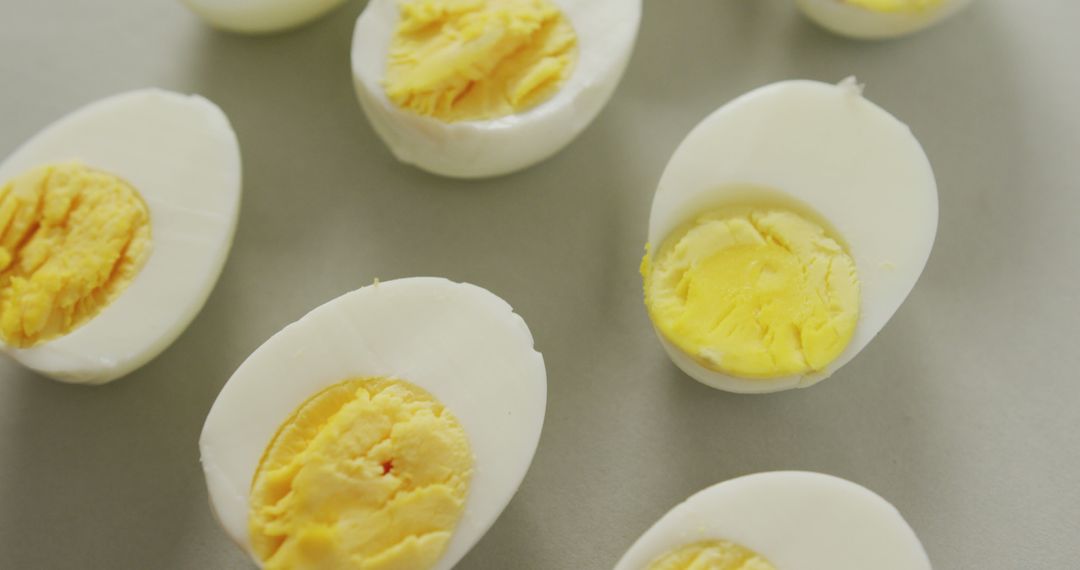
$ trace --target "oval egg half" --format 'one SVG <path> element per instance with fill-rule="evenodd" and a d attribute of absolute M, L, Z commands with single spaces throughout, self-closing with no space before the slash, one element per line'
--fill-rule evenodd
<path fill-rule="evenodd" d="M 662 344 L 676 365 L 690 376 L 710 386 L 734 392 L 761 393 L 807 386 L 826 378 L 851 359 L 878 333 L 908 295 L 926 264 L 935 237 L 938 212 L 936 183 L 928 159 L 907 126 L 863 97 L 861 88 L 851 77 L 838 85 L 809 81 L 786 81 L 756 89 L 730 102 L 702 121 L 678 147 L 661 176 L 653 201 L 648 228 L 649 253 L 641 266 L 646 285 L 646 303 Z M 650 286 L 669 238 L 704 214 L 728 208 L 760 208 L 768 211 L 775 206 L 801 214 L 807 220 L 819 220 L 833 248 L 845 250 L 855 265 L 857 317 L 845 343 L 837 344 L 834 355 L 805 372 L 751 377 L 725 372 L 724 361 L 730 356 L 690 352 L 657 321 L 657 305 L 650 297 Z M 723 323 L 725 327 L 754 327 L 757 315 L 748 315 L 745 322 Z M 768 322 L 762 335 L 787 334 L 769 328 Z M 707 298 L 711 291 L 698 291 Z M 799 343 L 797 330 L 792 343 Z"/>
<path fill-rule="evenodd" d="M 148 362 L 172 343 L 201 309 L 219 276 L 230 249 L 238 217 L 241 194 L 241 166 L 238 142 L 225 114 L 208 99 L 149 88 L 112 96 L 84 107 L 53 123 L 21 146 L 0 165 L 0 184 L 25 179 L 27 172 L 53 165 L 77 165 L 78 169 L 109 174 L 131 186 L 149 211 L 149 256 L 124 290 L 92 317 L 66 334 L 25 347 L 5 345 L 0 336 L 0 349 L 28 368 L 61 381 L 98 384 L 119 378 Z M 78 235 L 69 235 L 65 246 L 60 239 L 42 235 L 44 224 L 26 237 L 28 245 L 16 254 L 8 270 L 31 263 L 29 249 L 36 249 L 36 264 L 48 255 L 78 246 Z M 114 221 L 103 208 L 97 221 L 82 228 L 92 239 Z M 39 299 L 15 298 L 4 309 L 10 309 L 12 304 L 44 308 Z M 76 266 L 53 268 L 57 274 L 81 274 Z M 59 305 L 70 303 L 61 293 L 52 301 Z M 9 200 L 18 192 L 14 189 L 6 196 Z M 27 266 L 25 278 L 35 271 Z M 79 255 L 68 260 L 77 264 Z"/>
<path fill-rule="evenodd" d="M 615 570 L 685 570 L 691 567 L 732 570 L 931 570 L 929 560 L 915 533 L 895 508 L 881 497 L 860 485 L 832 476 L 807 472 L 771 472 L 745 476 L 720 483 L 697 493 L 667 513 L 638 539 L 615 566 Z M 689 566 L 695 558 L 712 557 L 712 565 Z M 698 550 L 688 556 L 679 556 L 689 548 Z"/>
<path fill-rule="evenodd" d="M 490 47 L 488 38 L 501 36 L 504 30 L 492 25 L 477 40 L 455 43 L 456 49 L 430 53 L 419 47 L 416 53 L 390 53 L 402 11 L 407 5 L 423 3 L 417 0 L 371 0 L 357 21 L 352 45 L 352 68 L 356 91 L 362 107 L 372 125 L 399 161 L 442 175 L 465 178 L 491 177 L 513 172 L 542 161 L 564 147 L 591 123 L 613 94 L 629 60 L 641 18 L 641 0 L 531 0 L 514 4 L 549 4 L 557 8 L 568 21 L 577 41 L 570 74 L 547 99 L 525 110 L 496 118 L 450 122 L 403 108 L 391 101 L 385 88 L 389 58 L 436 62 L 440 71 L 460 66 L 460 73 L 444 80 L 461 82 L 466 92 L 484 79 L 492 58 L 505 56 L 498 47 Z M 425 8 L 450 13 L 465 2 L 457 0 L 432 0 Z M 505 17 L 492 4 L 491 19 Z M 433 20 L 424 33 L 441 25 Z M 459 25 L 466 27 L 475 22 L 468 21 Z"/>
<path fill-rule="evenodd" d="M 435 278 L 409 278 L 373 284 L 332 300 L 279 332 L 256 350 L 227 382 L 210 411 L 200 439 L 201 456 L 214 512 L 230 537 L 262 564 L 252 538 L 253 480 L 275 453 L 267 447 L 283 438 L 285 420 L 308 414 L 300 406 L 346 380 L 408 383 L 428 395 L 461 425 L 473 458 L 471 481 L 460 516 L 423 510 L 416 516 L 383 517 L 376 512 L 386 505 L 321 516 L 318 533 L 292 522 L 293 527 L 277 529 L 290 549 L 297 536 L 337 535 L 330 551 L 348 543 L 365 552 L 373 544 L 393 544 L 393 556 L 412 556 L 404 567 L 448 569 L 458 562 L 489 528 L 517 490 L 531 462 L 538 443 L 546 406 L 546 374 L 542 356 L 533 349 L 533 340 L 527 326 L 502 299 L 479 287 Z M 350 530 L 349 521 L 361 515 L 378 516 L 380 521 L 408 519 L 423 529 L 434 518 L 459 520 L 446 545 L 419 554 L 402 552 L 420 546 L 409 542 L 408 535 L 428 536 L 414 526 L 401 536 L 385 536 L 381 527 Z M 430 446 L 422 442 L 398 447 L 398 459 L 380 455 L 383 470 L 375 470 L 374 479 L 394 473 L 405 454 L 413 466 L 422 469 L 425 454 L 436 460 L 445 434 L 434 433 Z M 342 495 L 329 497 L 329 502 L 341 506 L 366 498 Z M 334 468 L 354 472 L 370 453 Z M 379 422 L 373 420 L 367 426 L 361 421 L 344 431 L 359 434 Z M 417 562 L 427 555 L 433 565 Z M 345 478 L 357 483 L 360 474 Z"/>

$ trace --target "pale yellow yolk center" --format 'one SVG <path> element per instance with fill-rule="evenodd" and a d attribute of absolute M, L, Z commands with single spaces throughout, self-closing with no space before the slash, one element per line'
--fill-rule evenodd
<path fill-rule="evenodd" d="M 828 236 L 822 226 L 789 210 L 737 208 L 722 210 L 703 215 L 673 232 L 653 257 L 647 253 L 642 263 L 646 304 L 657 330 L 672 344 L 707 368 L 742 378 L 772 378 L 809 373 L 823 369 L 843 351 L 852 337 L 859 314 L 859 284 L 853 259 L 837 241 Z"/>
<path fill-rule="evenodd" d="M 447 122 L 491 119 L 516 113 L 537 105 L 552 96 L 569 76 L 577 55 L 576 34 L 562 12 L 548 0 L 401 0 L 400 19 L 392 42 L 384 83 L 388 98 L 400 107 Z"/>
<path fill-rule="evenodd" d="M 652 562 L 646 570 L 775 570 L 774 566 L 760 555 L 740 545 L 726 541 L 707 541 L 687 545 L 669 553 Z"/>
<path fill-rule="evenodd" d="M 35 168 L 0 187 L 0 336 L 9 346 L 24 347 L 67 334 L 96 315 L 130 284 L 149 257 L 151 236 L 149 211 L 137 191 L 121 179 L 78 163 L 66 163 Z"/>
<path fill-rule="evenodd" d="M 282 425 L 265 452 L 253 480 L 249 526 L 253 548 L 268 570 L 353 570 L 429 569 L 439 560 L 462 513 L 472 473 L 473 460 L 466 434 L 456 419 L 426 391 L 399 379 L 353 379 L 331 386 L 303 403 Z"/>
<path fill-rule="evenodd" d="M 872 11 L 887 13 L 914 12 L 924 11 L 938 7 L 944 0 L 841 0 L 848 4 Z"/>

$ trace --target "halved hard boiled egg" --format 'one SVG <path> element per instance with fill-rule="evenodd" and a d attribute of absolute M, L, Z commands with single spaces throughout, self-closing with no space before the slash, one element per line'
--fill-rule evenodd
<path fill-rule="evenodd" d="M 910 292 L 926 264 L 937 228 L 937 189 L 929 161 L 908 127 L 863 97 L 861 87 L 851 77 L 837 86 L 811 81 L 787 81 L 763 87 L 737 98 L 702 121 L 679 146 L 663 173 L 654 198 L 649 223 L 647 252 L 642 264 L 646 306 L 665 351 L 685 373 L 710 386 L 734 392 L 759 393 L 807 386 L 826 378 L 851 359 L 879 332 Z"/>
<path fill-rule="evenodd" d="M 241 195 L 241 164 L 237 139 L 224 113 L 207 99 L 149 88 L 113 96 L 81 108 L 41 131 L 0 164 L 0 350 L 29 368 L 61 381 L 95 384 L 114 380 L 140 367 L 172 343 L 201 309 L 222 270 L 236 227 Z"/>
<path fill-rule="evenodd" d="M 796 0 L 799 7 L 811 20 L 834 33 L 860 39 L 881 39 L 899 37 L 920 31 L 946 19 L 970 4 L 972 0 Z"/>
<path fill-rule="evenodd" d="M 740 477 L 710 487 L 692 496 L 666 514 L 639 538 L 616 565 L 617 570 L 931 570 L 929 560 L 915 533 L 895 508 L 884 499 L 860 485 L 832 476 L 807 472 L 771 472 Z"/>
<path fill-rule="evenodd" d="M 641 0 L 372 0 L 357 21 L 352 48 L 352 70 L 360 103 L 373 126 L 399 160 L 437 174 L 466 178 L 495 176 L 522 169 L 553 155 L 579 134 L 591 122 L 609 100 L 629 60 L 641 17 Z"/>
<path fill-rule="evenodd" d="M 546 405 L 546 371 L 526 324 L 504 301 L 480 287 L 434 278 L 409 278 L 373 284 L 332 300 L 281 331 L 256 350 L 227 382 L 210 411 L 199 443 L 213 510 L 229 536 L 265 568 L 337 570 L 407 568 L 417 570 L 452 568 L 481 537 L 515 494 L 531 462 L 540 436 Z"/>
<path fill-rule="evenodd" d="M 344 3 L 344 0 L 182 0 L 190 9 L 212 26 L 226 31 L 255 34 L 277 32 L 297 27 L 315 20 Z"/>

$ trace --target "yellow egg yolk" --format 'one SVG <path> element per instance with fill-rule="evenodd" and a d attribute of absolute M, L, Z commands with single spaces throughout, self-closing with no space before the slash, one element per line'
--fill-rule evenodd
<path fill-rule="evenodd" d="M 96 315 L 132 282 L 150 255 L 151 233 L 149 211 L 137 191 L 121 179 L 78 163 L 64 163 L 34 168 L 0 187 L 0 337 L 10 346 L 26 347 L 67 334 Z"/>
<path fill-rule="evenodd" d="M 848 4 L 872 11 L 887 13 L 912 12 L 922 11 L 938 7 L 944 0 L 841 0 Z"/>
<path fill-rule="evenodd" d="M 401 0 L 400 19 L 390 49 L 384 85 L 388 98 L 400 107 L 447 122 L 491 119 L 516 113 L 534 106 L 552 96 L 569 76 L 577 56 L 576 34 L 562 12 L 548 0 Z"/>
<path fill-rule="evenodd" d="M 727 208 L 702 215 L 675 231 L 653 256 L 647 252 L 642 264 L 646 305 L 657 330 L 673 345 L 709 369 L 744 378 L 773 378 L 821 371 L 843 351 L 852 337 L 859 314 L 859 284 L 853 259 L 820 225 L 796 213 L 781 209 Z"/>
<path fill-rule="evenodd" d="M 466 434 L 456 419 L 426 391 L 398 379 L 353 379 L 333 385 L 304 402 L 282 425 L 260 461 L 252 486 L 249 528 L 254 550 L 266 569 L 293 570 L 378 570 L 431 568 L 443 553 L 463 510 L 474 463 Z"/>
<path fill-rule="evenodd" d="M 771 563 L 758 554 L 737 544 L 726 541 L 707 541 L 687 545 L 669 553 L 652 562 L 646 570 L 777 570 Z"/>

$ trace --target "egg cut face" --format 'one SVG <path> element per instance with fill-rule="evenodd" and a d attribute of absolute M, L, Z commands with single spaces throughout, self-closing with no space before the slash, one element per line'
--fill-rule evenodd
<path fill-rule="evenodd" d="M 371 123 L 399 160 L 440 175 L 468 178 L 496 176 L 524 168 L 553 155 L 581 132 L 595 117 L 610 98 L 629 60 L 641 17 L 641 0 L 373 0 L 359 17 L 353 39 L 352 62 L 354 81 L 360 102 Z"/>
<path fill-rule="evenodd" d="M 734 392 L 759 393 L 807 386 L 826 378 L 856 355 L 880 330 L 912 289 L 928 258 L 938 223 L 936 184 L 925 154 L 906 126 L 861 96 L 861 88 L 851 79 L 836 85 L 807 81 L 788 81 L 760 88 L 729 103 L 699 124 L 676 150 L 659 183 L 651 211 L 647 252 L 642 264 L 646 308 L 666 352 L 685 373 L 710 386 Z"/>
<path fill-rule="evenodd" d="M 530 463 L 539 438 L 546 401 L 546 372 L 525 324 L 504 301 L 479 287 L 433 278 L 412 278 L 379 283 L 351 292 L 320 307 L 271 338 L 242 365 L 224 387 L 208 417 L 199 442 L 212 505 L 226 532 L 265 568 L 451 568 L 488 529 L 516 491 Z"/>
<path fill-rule="evenodd" d="M 575 32 L 561 11 L 548 0 L 412 0 L 401 4 L 401 14 L 391 46 L 384 85 L 389 99 L 402 108 L 446 122 L 492 119 L 522 111 L 551 96 L 569 75 L 577 56 Z"/>
<path fill-rule="evenodd" d="M 164 350 L 191 322 L 211 292 L 229 251 L 238 215 L 240 195 L 240 159 L 236 137 L 221 109 L 203 98 L 150 89 L 117 95 L 87 106 L 54 123 L 19 148 L 0 165 L 0 349 L 25 366 L 58 380 L 80 383 L 104 383 L 131 372 Z"/>
<path fill-rule="evenodd" d="M 398 379 L 353 379 L 332 386 L 311 397 L 286 420 L 266 450 L 254 478 L 249 526 L 254 550 L 267 568 L 295 569 L 320 568 L 343 570 L 350 568 L 430 568 L 442 554 L 464 507 L 473 461 L 466 434 L 456 419 L 426 391 Z"/>
<path fill-rule="evenodd" d="M 971 0 L 796 0 L 799 7 L 812 21 L 837 34 L 859 39 L 881 39 L 899 37 L 923 30 L 951 16 L 970 4 Z"/>
<path fill-rule="evenodd" d="M 148 209 L 135 189 L 117 177 L 90 169 L 80 163 L 68 163 L 35 168 L 0 188 L 0 336 L 8 346 L 23 348 L 66 334 L 96 314 L 123 291 L 143 266 L 150 252 L 150 222 Z"/>
<path fill-rule="evenodd" d="M 687 545 L 663 555 L 648 566 L 648 570 L 777 570 L 774 566 L 758 554 L 744 547 L 727 541 L 717 540 L 710 540 Z"/>
<path fill-rule="evenodd" d="M 896 509 L 881 497 L 857 484 L 828 475 L 805 472 L 770 472 L 741 477 L 712 486 L 692 496 L 666 514 L 639 538 L 616 565 L 614 570 L 786 570 L 930 570 L 931 566 L 922 545 L 911 528 Z"/>
<path fill-rule="evenodd" d="M 182 0 L 190 9 L 212 26 L 224 30 L 238 33 L 259 34 L 277 32 L 297 27 L 315 20 L 343 4 L 344 0 Z"/>
<path fill-rule="evenodd" d="M 647 306 L 658 331 L 681 351 L 698 357 L 705 366 L 739 377 L 767 379 L 822 370 L 843 351 L 852 338 L 859 312 L 859 284 L 853 259 L 822 227 L 794 212 L 781 209 L 731 208 L 703 214 L 670 235 L 657 253 L 655 266 L 650 266 L 650 255 L 643 262 Z"/>

